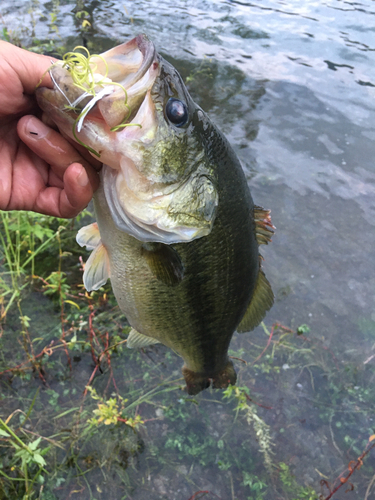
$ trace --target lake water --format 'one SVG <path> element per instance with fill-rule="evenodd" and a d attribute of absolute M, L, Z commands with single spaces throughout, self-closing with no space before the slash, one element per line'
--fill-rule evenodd
<path fill-rule="evenodd" d="M 375 101 L 375 2 L 334 0 L 298 1 L 130 1 L 94 1 L 83 4 L 92 27 L 84 38 L 97 53 L 144 32 L 152 38 L 159 52 L 174 64 L 188 82 L 190 93 L 224 132 L 241 159 L 255 203 L 272 210 L 272 220 L 277 229 L 271 245 L 261 249 L 265 258 L 264 269 L 277 298 L 265 320 L 268 330 L 275 321 L 294 329 L 305 323 L 311 330 L 302 336 L 292 335 L 281 345 L 274 341 L 260 359 L 252 364 L 266 346 L 268 338 L 261 326 L 250 334 L 233 336 L 232 354 L 245 360 L 247 365 L 238 361 L 239 385 L 249 387 L 252 400 L 271 409 L 255 406 L 258 416 L 270 426 L 275 480 L 265 465 L 253 427 L 239 411 L 238 418 L 219 391 L 204 391 L 193 403 L 174 391 L 170 394 L 168 411 L 156 396 L 153 410 L 144 410 L 150 420 L 138 434 L 142 444 L 123 467 L 127 478 L 115 468 L 88 474 L 80 495 L 62 487 L 54 489 L 55 498 L 110 498 L 188 500 L 198 491 L 208 491 L 204 499 L 307 499 L 308 485 L 325 499 L 329 492 L 321 480 L 331 484 L 363 450 L 369 437 L 375 433 Z M 35 39 L 56 41 L 70 49 L 83 42 L 79 22 L 72 11 L 77 2 L 30 2 L 2 0 L 0 8 L 2 24 L 27 46 Z M 375 454 L 373 449 L 365 458 L 363 467 L 349 478 L 354 488 L 344 486 L 334 495 L 334 500 L 375 498 Z M 163 362 L 168 350 L 158 347 L 150 350 L 154 364 Z M 173 355 L 166 370 L 178 370 L 182 362 Z M 51 31 L 49 11 L 56 11 L 57 34 Z M 286 464 L 293 476 L 282 477 L 279 463 Z M 113 360 L 115 372 L 123 368 Z M 99 451 L 104 441 L 96 444 Z"/>

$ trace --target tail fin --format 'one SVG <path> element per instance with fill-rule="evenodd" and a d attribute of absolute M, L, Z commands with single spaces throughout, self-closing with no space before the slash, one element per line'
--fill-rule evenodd
<path fill-rule="evenodd" d="M 224 369 L 221 371 L 213 378 L 212 385 L 213 388 L 223 389 L 228 387 L 228 385 L 235 385 L 237 378 L 236 372 L 233 365 L 232 361 L 228 361 Z"/>
<path fill-rule="evenodd" d="M 228 385 L 235 385 L 237 377 L 232 361 L 228 361 L 224 369 L 220 371 L 213 376 L 208 376 L 205 374 L 193 372 L 183 365 L 182 371 L 186 384 L 186 390 L 189 395 L 195 395 L 210 386 L 212 381 L 212 387 L 216 389 L 223 389 L 228 387 Z"/>

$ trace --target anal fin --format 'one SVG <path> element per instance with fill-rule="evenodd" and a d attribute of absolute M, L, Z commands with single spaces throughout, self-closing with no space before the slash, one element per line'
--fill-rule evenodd
<path fill-rule="evenodd" d="M 131 328 L 131 330 L 128 337 L 126 345 L 129 349 L 144 347 L 158 343 L 159 343 L 159 341 L 155 339 L 142 334 L 136 331 L 135 329 Z"/>
<path fill-rule="evenodd" d="M 243 333 L 254 329 L 262 320 L 267 312 L 272 306 L 274 301 L 274 297 L 271 286 L 262 270 L 260 268 L 253 296 L 242 320 L 237 328 L 238 333 Z"/>

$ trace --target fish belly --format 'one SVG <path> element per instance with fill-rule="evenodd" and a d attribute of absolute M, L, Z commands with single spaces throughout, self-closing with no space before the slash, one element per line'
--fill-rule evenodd
<path fill-rule="evenodd" d="M 117 302 L 132 327 L 140 333 L 157 340 L 177 352 L 185 361 L 185 379 L 189 373 L 198 374 L 204 378 L 218 378 L 218 374 L 224 371 L 224 378 L 229 377 L 224 386 L 235 382 L 235 373 L 227 354 L 230 340 L 250 301 L 259 268 L 257 247 L 252 222 L 247 215 L 241 222 L 241 241 L 233 237 L 233 222 L 226 227 L 219 212 L 212 231 L 210 235 L 185 243 L 172 245 L 182 261 L 184 272 L 182 280 L 174 286 L 163 283 L 153 273 L 143 255 L 141 242 L 117 229 L 110 215 L 103 191 L 100 187 L 95 196 L 95 208 L 102 241 L 109 254 L 111 283 Z"/>

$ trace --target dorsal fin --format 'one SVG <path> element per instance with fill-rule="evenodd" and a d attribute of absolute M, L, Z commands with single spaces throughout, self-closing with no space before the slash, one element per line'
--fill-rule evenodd
<path fill-rule="evenodd" d="M 252 298 L 243 318 L 237 329 L 240 334 L 254 329 L 262 320 L 267 312 L 273 305 L 274 297 L 271 286 L 262 270 L 259 269 L 258 277 Z"/>
<path fill-rule="evenodd" d="M 259 245 L 263 244 L 267 244 L 271 242 L 271 238 L 274 233 L 275 227 L 272 225 L 270 213 L 271 211 L 258 206 L 254 206 L 253 214 L 256 227 L 255 232 L 256 230 L 256 238 Z"/>

